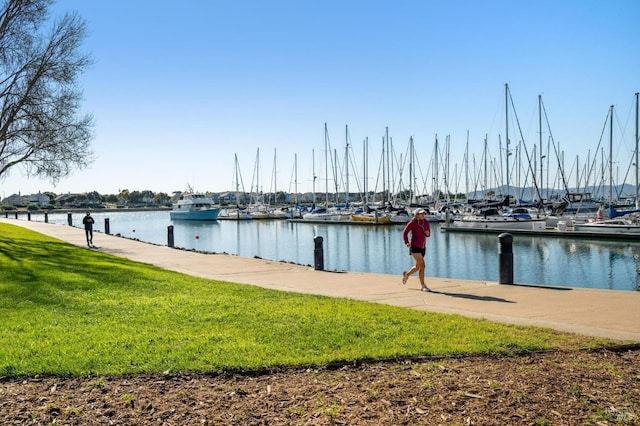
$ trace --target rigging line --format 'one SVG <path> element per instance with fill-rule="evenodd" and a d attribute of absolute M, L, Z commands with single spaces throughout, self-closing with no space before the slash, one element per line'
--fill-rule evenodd
<path fill-rule="evenodd" d="M 420 161 L 418 160 L 419 156 L 415 152 L 415 145 L 414 148 L 414 155 L 415 159 L 414 168 L 414 180 L 418 180 L 418 171 L 421 183 L 422 181 L 422 186 L 419 191 L 420 195 L 424 195 L 428 194 L 427 185 L 428 176 L 430 168 L 430 163 L 426 171 L 423 171 Z M 417 186 L 414 190 L 417 193 L 418 191 Z M 413 194 L 415 196 L 418 194 Z"/>
<path fill-rule="evenodd" d="M 350 144 L 349 150 L 353 154 L 349 156 L 349 160 L 350 166 L 352 170 L 358 192 L 362 192 L 360 177 L 357 170 L 357 165 L 355 162 L 355 154 L 353 150 L 353 148 Z"/>
<path fill-rule="evenodd" d="M 565 192 L 569 192 L 565 174 L 562 166 L 560 163 L 560 159 L 556 143 L 551 130 L 549 121 L 544 102 L 541 97 L 542 112 L 543 111 L 548 132 L 556 155 L 556 159 L 558 164 L 558 168 L 562 179 L 562 182 L 564 186 Z"/>
<path fill-rule="evenodd" d="M 473 194 L 474 201 L 477 197 L 477 192 L 479 181 L 480 173 L 477 166 L 476 161 L 475 153 L 472 153 L 473 163 L 473 168 L 474 172 L 473 175 L 474 179 L 473 183 L 474 187 Z"/>
<path fill-rule="evenodd" d="M 384 160 L 384 145 L 383 147 L 383 154 L 380 158 L 377 173 L 376 179 L 374 187 L 374 204 L 375 202 L 375 195 L 378 191 L 378 186 L 380 179 L 380 174 L 383 168 Z M 385 200 L 384 199 L 384 195 L 383 193 L 382 204 L 384 205 Z"/>
<path fill-rule="evenodd" d="M 616 158 L 619 158 L 619 154 L 624 145 L 625 148 L 629 148 L 625 137 L 627 125 L 629 122 L 631 115 L 632 109 L 630 109 L 624 127 L 623 127 L 621 122 L 618 120 L 619 114 L 614 117 L 616 123 L 620 134 L 620 141 L 623 142 L 617 144 Z M 633 154 L 635 151 L 635 147 L 631 150 L 632 154 L 630 157 L 628 166 L 624 177 L 621 185 L 620 183 L 616 191 L 616 199 L 620 198 L 624 189 L 624 186 L 634 164 L 636 159 Z M 613 164 L 613 159 L 611 159 L 609 164 Z"/>
<path fill-rule="evenodd" d="M 608 121 L 611 114 L 610 108 L 608 109 L 606 118 L 604 122 L 599 141 L 596 148 L 594 152 L 594 156 L 593 160 L 589 166 L 589 170 L 585 179 L 585 189 L 588 188 L 589 183 L 592 173 L 595 173 L 596 166 L 597 160 L 597 152 L 600 150 L 604 135 L 606 131 Z"/>
<path fill-rule="evenodd" d="M 619 114 L 615 116 L 616 122 L 620 135 L 620 139 L 622 143 L 617 143 L 617 151 L 616 153 L 619 158 L 619 153 L 623 147 L 628 149 L 628 141 L 626 137 L 626 130 L 632 115 L 633 109 L 634 111 L 634 106 L 632 105 L 626 118 L 624 126 L 622 126 L 622 123 L 618 120 Z M 633 137 L 633 146 L 631 149 L 632 154 L 630 157 L 626 172 L 624 177 L 616 192 L 616 197 L 618 200 L 621 196 L 623 191 L 630 173 L 636 161 L 635 154 L 635 134 Z M 635 94 L 633 97 L 635 104 Z"/>
<path fill-rule="evenodd" d="M 522 132 L 520 125 L 518 116 L 515 110 L 515 106 L 512 98 L 510 89 L 507 86 L 507 89 L 512 108 L 513 114 L 515 117 L 517 125 L 525 152 L 527 158 L 528 168 L 530 169 L 532 168 L 532 164 L 531 160 Z M 539 188 L 537 182 L 535 178 L 535 171 L 531 170 L 532 176 L 532 180 L 537 193 L 538 199 L 542 199 Z"/>

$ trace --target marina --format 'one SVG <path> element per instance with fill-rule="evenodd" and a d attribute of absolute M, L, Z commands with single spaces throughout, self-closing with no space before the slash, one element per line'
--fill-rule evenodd
<path fill-rule="evenodd" d="M 105 225 L 108 221 L 111 234 L 159 245 L 168 245 L 168 227 L 172 227 L 175 247 L 211 253 L 222 253 L 309 265 L 314 263 L 314 237 L 323 237 L 324 265 L 326 270 L 378 273 L 398 276 L 413 263 L 400 237 L 403 227 L 399 225 L 374 226 L 325 223 L 310 223 L 298 220 L 194 221 L 171 221 L 168 211 L 94 211 L 96 232 L 105 232 Z M 514 282 L 518 284 L 636 291 L 640 290 L 640 242 L 594 238 L 571 231 L 535 231 L 516 230 L 508 232 L 513 233 Z M 498 271 L 498 231 L 488 233 L 476 231 L 448 232 L 443 224 L 432 223 L 432 235 L 427 244 L 427 276 L 478 280 L 497 281 Z M 68 225 L 68 213 L 48 213 L 48 223 Z M 73 226 L 81 226 L 82 212 L 73 212 L 72 217 Z M 44 215 L 35 213 L 30 216 L 33 221 L 44 221 Z M 99 233 L 94 240 L 99 245 Z M 23 215 L 19 220 L 27 220 Z"/>

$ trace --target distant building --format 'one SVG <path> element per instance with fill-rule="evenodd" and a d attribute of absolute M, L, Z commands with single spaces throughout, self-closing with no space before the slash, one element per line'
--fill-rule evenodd
<path fill-rule="evenodd" d="M 23 196 L 19 194 L 12 194 L 12 195 L 2 200 L 2 204 L 5 205 L 10 205 L 19 207 L 23 207 L 27 205 L 29 201 L 29 197 L 27 196 Z"/>
<path fill-rule="evenodd" d="M 50 198 L 48 195 L 40 193 L 30 195 L 29 198 L 29 204 L 35 204 L 39 206 L 40 207 L 48 207 L 50 203 Z"/>
<path fill-rule="evenodd" d="M 87 199 L 86 194 L 69 193 L 65 194 L 61 194 L 56 197 L 54 201 L 55 205 L 72 208 L 85 207 L 87 206 Z"/>

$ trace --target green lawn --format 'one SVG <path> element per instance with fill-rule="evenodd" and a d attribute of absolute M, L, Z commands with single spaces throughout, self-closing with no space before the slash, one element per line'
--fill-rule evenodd
<path fill-rule="evenodd" d="M 499 353 L 507 354 L 538 349 L 591 347 L 612 343 L 605 340 L 560 333 L 547 329 L 506 325 L 454 315 L 439 314 L 358 301 L 276 291 L 250 286 L 193 277 L 74 246 L 13 225 L 0 223 L 0 376 L 119 374 L 189 371 L 248 370 L 287 365 L 323 365 L 336 361 L 402 357 Z"/>

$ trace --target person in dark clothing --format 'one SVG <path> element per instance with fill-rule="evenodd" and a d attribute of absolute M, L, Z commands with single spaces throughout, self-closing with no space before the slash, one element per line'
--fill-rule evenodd
<path fill-rule="evenodd" d="M 93 234 L 93 225 L 95 222 L 94 218 L 92 217 L 90 212 L 87 212 L 85 217 L 83 218 L 83 222 L 87 241 L 87 245 L 92 248 L 93 242 L 92 244 Z"/>

